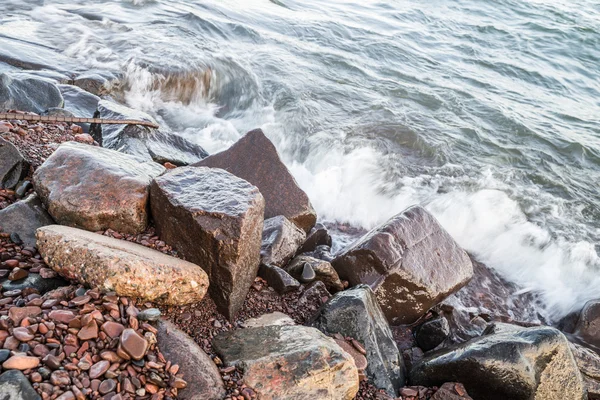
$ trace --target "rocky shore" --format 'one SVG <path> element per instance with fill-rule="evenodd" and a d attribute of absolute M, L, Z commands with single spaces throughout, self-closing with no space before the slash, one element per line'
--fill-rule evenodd
<path fill-rule="evenodd" d="M 427 210 L 415 204 L 333 254 L 332 227 L 321 224 L 309 198 L 297 184 L 264 132 L 253 129 L 227 150 L 215 155 L 171 132 L 133 125 L 93 126 L 0 120 L 0 393 L 11 399 L 306 399 L 412 400 L 507 399 L 600 399 L 600 302 L 592 302 L 556 327 L 547 326 L 531 307 L 533 300 L 467 254 Z M 12 109 L 61 116 L 73 112 L 115 119 L 154 119 L 77 87 L 4 76 L 0 80 L 0 112 Z"/>

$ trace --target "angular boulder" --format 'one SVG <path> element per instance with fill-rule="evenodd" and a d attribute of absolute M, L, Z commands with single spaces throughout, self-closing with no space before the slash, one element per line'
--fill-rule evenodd
<path fill-rule="evenodd" d="M 286 272 L 286 271 L 276 266 L 261 264 L 258 273 L 260 277 L 267 281 L 267 284 L 280 294 L 288 293 L 300 289 L 300 283 Z"/>
<path fill-rule="evenodd" d="M 5 400 L 41 400 L 41 398 L 35 390 L 25 375 L 20 370 L 8 370 L 0 375 L 0 399 Z"/>
<path fill-rule="evenodd" d="M 184 400 L 220 400 L 224 398 L 226 393 L 220 373 L 217 367 L 211 359 L 194 341 L 194 340 L 171 323 L 165 320 L 159 320 L 157 327 L 158 331 L 157 336 L 158 346 L 162 354 L 173 364 L 179 365 L 179 373 L 183 373 L 183 378 L 188 384 L 186 388 L 178 391 L 178 398 Z"/>
<path fill-rule="evenodd" d="M 204 268 L 210 279 L 210 293 L 219 311 L 227 318 L 231 320 L 240 309 L 251 285 L 258 273 L 261 241 L 264 219 L 264 198 L 255 186 L 221 169 L 210 168 L 181 167 L 172 170 L 154 180 L 151 187 L 151 208 L 156 227 L 162 240 L 173 246 L 188 260 Z"/>
<path fill-rule="evenodd" d="M 265 220 L 262 236 L 261 257 L 261 263 L 267 265 L 271 265 L 279 267 L 285 266 L 294 255 L 300 246 L 304 241 L 306 237 L 306 233 L 283 216 L 278 216 Z"/>
<path fill-rule="evenodd" d="M 266 200 L 265 218 L 270 218 L 282 215 L 308 233 L 315 224 L 317 216 L 306 194 L 297 184 L 295 180 L 281 160 L 274 146 L 261 130 L 257 129 L 249 132 L 231 147 L 223 152 L 212 155 L 194 165 L 207 167 L 222 168 L 258 187 Z"/>
<path fill-rule="evenodd" d="M 55 224 L 52 218 L 43 207 L 39 199 L 36 194 L 32 194 L 25 199 L 15 203 L 0 211 L 0 226 L 4 232 L 11 233 L 17 233 L 26 246 L 36 246 L 36 241 L 35 232 L 39 227 Z"/>
<path fill-rule="evenodd" d="M 0 137 L 0 189 L 14 189 L 18 182 L 26 176 L 29 171 L 29 165 L 14 145 Z"/>
<path fill-rule="evenodd" d="M 446 340 L 450 333 L 450 327 L 448 321 L 445 317 L 442 316 L 437 318 L 431 319 L 425 322 L 418 327 L 416 331 L 416 342 L 423 351 L 428 351 L 434 349 Z"/>
<path fill-rule="evenodd" d="M 451 237 L 430 213 L 420 206 L 413 206 L 368 233 L 337 256 L 332 264 L 337 271 L 341 279 L 348 280 L 351 286 L 363 283 L 369 285 L 375 292 L 382 310 L 392 325 L 413 323 L 429 309 L 468 283 L 473 274 L 473 266 L 467 254 Z"/>
<path fill-rule="evenodd" d="M 316 250 L 318 246 L 325 246 L 332 247 L 332 238 L 329 233 L 327 229 L 323 224 L 317 223 L 311 230 L 308 234 L 305 241 L 302 245 L 298 250 L 297 254 L 300 254 L 312 252 Z"/>
<path fill-rule="evenodd" d="M 579 336 L 586 342 L 592 345 L 600 348 L 600 300 L 591 300 L 585 304 L 580 314 L 579 319 L 575 327 L 574 333 Z"/>
<path fill-rule="evenodd" d="M 301 277 L 308 267 L 314 272 L 314 279 L 310 280 L 311 281 L 318 280 L 324 283 L 328 290 L 332 292 L 337 292 L 343 290 L 344 287 L 336 271 L 329 262 L 311 257 L 302 255 L 293 259 L 285 269 L 291 276 L 305 283 L 308 283 Z"/>
<path fill-rule="evenodd" d="M 62 276 L 105 291 L 115 291 L 117 295 L 139 298 L 164 304 L 181 305 L 200 301 L 204 296 L 208 288 L 208 278 L 205 272 L 197 265 L 166 255 L 161 252 L 130 242 L 112 238 L 79 229 L 56 225 L 39 228 L 37 232 L 37 248 L 47 264 Z"/>
<path fill-rule="evenodd" d="M 0 112 L 12 109 L 40 114 L 50 108 L 57 107 L 62 109 L 64 102 L 63 98 L 56 84 L 49 80 L 23 74 L 8 75 L 0 72 Z"/>
<path fill-rule="evenodd" d="M 316 329 L 303 326 L 278 326 L 273 325 L 226 332 L 219 335 L 213 340 L 213 348 L 222 359 L 227 366 L 240 366 L 243 370 L 245 383 L 254 389 L 262 400 L 288 399 L 307 400 L 321 399 L 338 400 L 349 400 L 354 398 L 359 388 L 358 372 L 352 357 L 340 348 L 334 340 L 324 335 Z"/>
<path fill-rule="evenodd" d="M 502 400 L 506 399 L 521 400 L 583 400 L 587 398 L 586 390 L 581 375 L 566 338 L 560 331 L 549 327 L 540 327 L 504 332 L 481 337 L 452 348 L 436 352 L 428 356 L 411 370 L 410 377 L 411 385 L 439 386 L 446 382 L 461 382 L 472 397 L 476 399 Z"/>
<path fill-rule="evenodd" d="M 398 391 L 405 383 L 405 369 L 402 357 L 398 349 L 387 320 L 383 314 L 371 289 L 366 285 L 360 285 L 334 295 L 323 307 L 310 324 L 328 335 L 340 334 L 345 337 L 350 337 L 360 342 L 364 346 L 368 362 L 366 372 L 369 380 L 378 388 L 383 389 L 392 396 L 398 396 Z"/>
<path fill-rule="evenodd" d="M 186 165 L 198 162 L 209 155 L 200 145 L 191 142 L 175 133 L 159 130 L 149 127 L 137 125 L 108 125 L 95 125 L 96 130 L 93 138 L 104 147 L 120 151 L 145 161 L 153 160 L 159 163 L 171 162 L 176 165 Z M 157 123 L 150 115 L 106 100 L 102 100 L 98 103 L 97 114 L 98 118 L 115 119 L 130 119 Z"/>
<path fill-rule="evenodd" d="M 37 170 L 34 175 L 34 187 L 42 202 L 57 223 L 93 231 L 98 231 L 110 228 L 119 232 L 136 234 L 146 229 L 148 221 L 148 209 L 149 188 L 152 178 L 164 172 L 165 168 L 153 162 L 140 162 L 131 156 L 115 151 L 73 142 L 68 142 L 62 144 Z"/>

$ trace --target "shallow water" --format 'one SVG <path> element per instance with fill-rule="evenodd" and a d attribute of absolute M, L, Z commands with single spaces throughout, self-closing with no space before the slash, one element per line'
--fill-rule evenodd
<path fill-rule="evenodd" d="M 15 69 L 8 64 L 58 71 L 61 76 L 92 70 L 114 75 L 121 83 L 113 94 L 133 107 L 153 113 L 164 126 L 203 145 L 210 153 L 224 149 L 249 130 L 261 126 L 277 147 L 323 220 L 345 222 L 370 229 L 413 203 L 424 204 L 465 248 L 509 279 L 542 297 L 546 317 L 557 318 L 581 307 L 586 300 L 600 297 L 600 262 L 597 243 L 600 238 L 600 76 L 600 4 L 591 0 L 402 1 L 234 0 L 3 0 L 0 4 L 0 53 L 13 53 L 13 60 L 0 66 L 0 71 Z"/>

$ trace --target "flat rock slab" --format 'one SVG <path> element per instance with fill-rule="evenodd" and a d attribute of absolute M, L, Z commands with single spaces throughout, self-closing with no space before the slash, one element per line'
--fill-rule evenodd
<path fill-rule="evenodd" d="M 25 111 L 40 114 L 50 108 L 56 107 L 61 108 L 64 104 L 64 100 L 56 84 L 47 79 L 40 78 L 25 74 L 16 74 L 10 75 L 4 74 L 0 74 L 0 111 L 15 110 Z"/>
<path fill-rule="evenodd" d="M 266 219 L 282 215 L 308 233 L 315 224 L 317 216 L 306 193 L 302 190 L 281 160 L 273 144 L 260 129 L 249 132 L 231 147 L 223 152 L 212 155 L 194 165 L 224 169 L 258 187 L 266 201 L 265 214 Z"/>
<path fill-rule="evenodd" d="M 171 323 L 165 320 L 161 320 L 158 324 L 158 333 L 157 334 L 158 346 L 161 352 L 172 364 L 176 364 L 180 366 L 179 373 L 183 373 L 183 378 L 188 383 L 188 387 L 178 392 L 178 398 L 184 400 L 222 400 L 225 396 L 225 391 L 223 382 L 219 371 L 217 367 L 211 359 L 194 341 L 194 340 Z"/>
<path fill-rule="evenodd" d="M 360 285 L 335 295 L 322 307 L 311 325 L 329 335 L 340 334 L 345 337 L 350 337 L 361 343 L 365 349 L 368 362 L 366 372 L 369 380 L 378 388 L 383 389 L 394 397 L 398 396 L 398 390 L 405 384 L 405 366 L 388 323 L 378 304 L 374 294 L 367 285 Z"/>
<path fill-rule="evenodd" d="M 249 289 L 257 274 L 259 266 L 260 249 L 264 218 L 264 198 L 255 186 L 221 169 L 201 167 L 179 167 L 155 179 L 152 184 L 151 193 L 151 208 L 156 227 L 162 240 L 173 246 L 188 260 L 204 268 L 210 279 L 210 294 L 220 312 L 227 318 L 231 320 L 242 306 Z"/>
<path fill-rule="evenodd" d="M 516 330 L 503 330 L 499 333 L 488 335 L 442 351 L 435 352 L 425 358 L 411 370 L 410 377 L 411 385 L 439 386 L 446 382 L 461 382 L 472 397 L 476 399 L 503 400 L 507 399 L 520 400 L 587 400 L 587 393 L 579 370 L 567 340 L 560 331 L 549 327 L 541 327 Z"/>
<path fill-rule="evenodd" d="M 0 137 L 0 189 L 13 189 L 18 183 L 22 179 L 26 176 L 29 170 L 29 164 L 24 159 L 17 148 L 11 143 Z"/>
<path fill-rule="evenodd" d="M 11 233 L 17 233 L 26 246 L 36 246 L 36 241 L 35 232 L 39 227 L 56 224 L 52 218 L 43 207 L 37 195 L 33 194 L 25 199 L 15 203 L 0 211 L 0 226 L 4 232 Z"/>
<path fill-rule="evenodd" d="M 358 391 L 358 371 L 352 357 L 340 348 L 334 340 L 324 335 L 316 329 L 302 326 L 271 325 L 228 332 L 218 335 L 213 341 L 213 347 L 227 365 L 240 366 L 244 372 L 244 382 L 255 390 L 262 400 L 288 399 L 307 400 L 323 399 L 334 400 L 352 400 Z"/>
<path fill-rule="evenodd" d="M 432 215 L 420 206 L 413 206 L 368 233 L 356 242 L 344 250 L 332 262 L 341 279 L 348 280 L 352 286 L 362 283 L 367 284 L 373 289 L 384 313 L 393 325 L 413 323 L 432 307 L 468 283 L 473 275 L 473 266 L 466 252 L 457 244 Z"/>
<path fill-rule="evenodd" d="M 139 233 L 146 229 L 148 221 L 148 209 L 149 188 L 151 180 L 165 171 L 164 167 L 153 162 L 140 162 L 134 158 L 119 152 L 73 142 L 68 142 L 62 144 L 38 169 L 34 175 L 35 190 L 51 215 L 59 224 L 95 231 L 105 230 L 109 228 L 124 233 Z"/>
<path fill-rule="evenodd" d="M 135 297 L 164 304 L 181 305 L 200 301 L 204 296 L 208 288 L 208 278 L 205 272 L 198 266 L 137 244 L 104 236 L 70 227 L 54 225 L 41 228 L 37 231 L 38 248 L 46 263 L 59 274 L 69 279 L 78 281 L 93 288 L 97 287 L 106 291 L 115 291 L 117 295 Z"/>

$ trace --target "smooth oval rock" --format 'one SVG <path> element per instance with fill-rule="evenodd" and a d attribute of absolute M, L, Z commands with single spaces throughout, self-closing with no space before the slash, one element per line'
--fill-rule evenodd
<path fill-rule="evenodd" d="M 34 177 L 35 190 L 51 216 L 60 224 L 95 231 L 104 230 L 110 228 L 122 233 L 139 233 L 146 229 L 148 218 L 147 210 L 149 194 L 149 186 L 152 178 L 164 172 L 164 167 L 153 162 L 140 162 L 131 156 L 115 151 L 73 142 L 65 142 L 36 170 Z"/>
<path fill-rule="evenodd" d="M 7 359 L 1 366 L 5 369 L 25 370 L 34 368 L 38 366 L 40 362 L 39 358 L 27 356 L 22 354 L 17 354 Z"/>
<path fill-rule="evenodd" d="M 133 243 L 69 227 L 53 225 L 40 228 L 37 232 L 37 248 L 47 264 L 61 275 L 69 279 L 78 281 L 93 288 L 97 287 L 106 291 L 114 291 L 120 296 L 136 297 L 165 304 L 186 304 L 199 301 L 204 297 L 208 287 L 208 278 L 206 273 L 197 265 L 166 255 L 161 252 Z"/>
<path fill-rule="evenodd" d="M 240 309 L 259 269 L 259 257 L 263 226 L 264 200 L 257 188 L 245 181 L 221 169 L 200 167 L 181 167 L 172 170 L 154 180 L 151 189 L 151 203 L 152 213 L 158 233 L 162 240 L 176 248 L 181 255 L 200 266 L 207 272 L 210 280 L 209 292 L 219 311 L 227 318 L 231 320 Z"/>
<path fill-rule="evenodd" d="M 130 328 L 126 328 L 122 333 L 120 339 L 120 343 L 123 349 L 128 354 L 135 360 L 141 360 L 145 356 L 148 349 L 149 345 L 145 338 L 141 336 L 134 330 Z"/>

